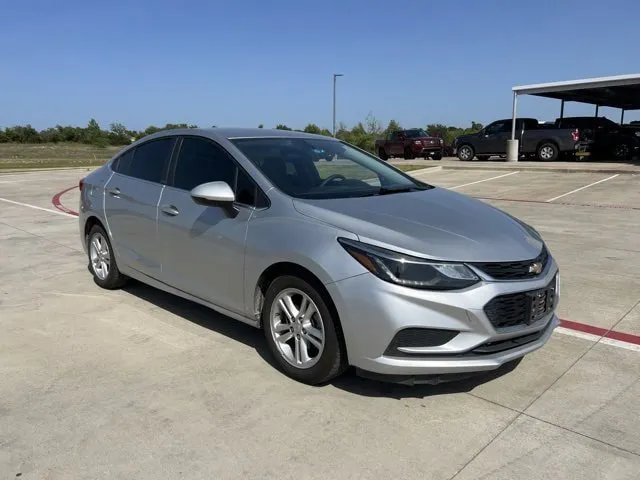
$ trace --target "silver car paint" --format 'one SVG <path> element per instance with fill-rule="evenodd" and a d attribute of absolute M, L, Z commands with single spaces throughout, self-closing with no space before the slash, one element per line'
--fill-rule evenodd
<path fill-rule="evenodd" d="M 172 130 L 171 135 L 190 134 L 211 138 L 227 149 L 267 195 L 271 204 L 265 209 L 239 207 L 236 218 L 229 218 L 217 207 L 197 206 L 186 192 L 168 187 L 146 188 L 141 180 L 129 179 L 137 188 L 126 192 L 128 206 L 116 206 L 107 192 L 114 178 L 124 185 L 107 164 L 86 177 L 80 201 L 80 231 L 84 239 L 86 219 L 94 216 L 106 226 L 121 271 L 151 285 L 211 307 L 257 327 L 255 293 L 259 278 L 271 266 L 283 262 L 296 264 L 308 270 L 324 284 L 338 310 L 344 332 L 350 364 L 373 372 L 421 374 L 490 369 L 542 346 L 558 322 L 555 312 L 529 326 L 496 332 L 482 311 L 483 304 L 496 295 L 538 288 L 558 272 L 553 259 L 540 279 L 528 281 L 499 282 L 488 279 L 463 291 L 451 292 L 431 292 L 392 285 L 373 276 L 349 255 L 337 242 L 338 236 L 364 241 L 425 258 L 466 261 L 511 261 L 536 257 L 541 247 L 540 239 L 511 216 L 479 201 L 439 188 L 420 192 L 374 197 L 336 200 L 295 200 L 278 190 L 227 138 L 248 136 L 315 136 L 293 132 L 250 129 Z M 407 326 L 458 328 L 461 334 L 435 351 L 455 353 L 465 351 L 485 342 L 503 339 L 547 328 L 548 332 L 537 341 L 502 353 L 471 360 L 441 357 L 435 360 L 422 358 L 401 359 L 384 357 L 382 352 L 396 331 Z M 180 210 L 180 216 L 164 218 L 160 206 L 171 203 Z M 168 134 L 161 132 L 133 143 L 128 149 L 143 141 Z"/>

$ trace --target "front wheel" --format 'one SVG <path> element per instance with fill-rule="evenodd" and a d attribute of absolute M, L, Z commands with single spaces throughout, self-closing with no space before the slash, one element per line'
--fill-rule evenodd
<path fill-rule="evenodd" d="M 460 161 L 470 161 L 474 158 L 475 153 L 472 147 L 468 145 L 464 145 L 457 149 L 457 155 Z"/>
<path fill-rule="evenodd" d="M 381 148 L 380 148 L 378 153 L 378 157 L 382 160 L 384 161 L 388 160 L 388 156 L 386 153 L 385 149 Z"/>
<path fill-rule="evenodd" d="M 337 326 L 338 319 L 334 317 L 321 293 L 309 283 L 295 276 L 282 276 L 273 281 L 267 290 L 261 316 L 264 333 L 270 350 L 278 366 L 286 375 L 300 382 L 313 385 L 327 382 L 344 372 L 347 368 L 346 351 Z"/>
<path fill-rule="evenodd" d="M 547 142 L 542 144 L 538 147 L 537 154 L 537 158 L 541 161 L 554 161 L 558 158 L 559 152 L 558 148 L 555 144 Z"/>

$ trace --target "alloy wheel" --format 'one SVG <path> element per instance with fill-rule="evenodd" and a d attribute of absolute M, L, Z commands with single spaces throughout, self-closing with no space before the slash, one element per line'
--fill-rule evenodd
<path fill-rule="evenodd" d="M 270 331 L 278 351 L 282 357 L 291 365 L 297 368 L 306 369 L 313 367 L 321 358 L 325 345 L 325 331 L 322 317 L 316 305 L 310 297 L 300 290 L 293 288 L 288 288 L 279 293 L 273 302 L 270 313 Z"/>
<path fill-rule="evenodd" d="M 465 160 L 469 160 L 471 159 L 471 155 L 472 153 L 470 148 L 465 146 L 461 148 L 459 154 L 461 159 Z"/>
<path fill-rule="evenodd" d="M 89 252 L 92 268 L 97 277 L 101 280 L 104 280 L 108 277 L 111 265 L 111 261 L 110 254 L 107 242 L 103 235 L 100 233 L 96 233 L 91 238 L 89 248 Z"/>
<path fill-rule="evenodd" d="M 541 159 L 545 160 L 549 160 L 553 157 L 555 152 L 552 146 L 543 146 L 540 151 L 540 155 Z"/>

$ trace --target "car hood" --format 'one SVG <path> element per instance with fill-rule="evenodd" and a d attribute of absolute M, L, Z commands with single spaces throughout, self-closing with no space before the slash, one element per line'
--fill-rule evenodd
<path fill-rule="evenodd" d="M 428 190 L 368 197 L 318 200 L 294 199 L 294 207 L 299 213 L 358 235 L 361 241 L 392 249 L 413 255 L 435 259 L 474 262 L 513 261 L 536 258 L 542 247 L 542 241 L 535 230 L 506 213 L 490 205 L 458 193 L 437 187 Z"/>

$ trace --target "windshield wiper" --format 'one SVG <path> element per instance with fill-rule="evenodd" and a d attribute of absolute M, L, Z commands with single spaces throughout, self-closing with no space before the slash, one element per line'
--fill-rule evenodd
<path fill-rule="evenodd" d="M 378 194 L 383 195 L 397 193 L 402 193 L 421 190 L 418 186 L 398 186 L 396 187 L 380 187 Z"/>

